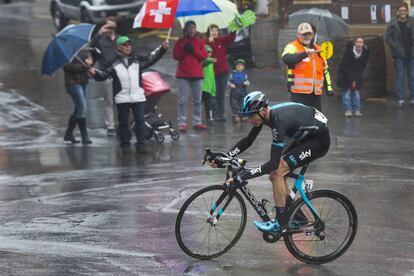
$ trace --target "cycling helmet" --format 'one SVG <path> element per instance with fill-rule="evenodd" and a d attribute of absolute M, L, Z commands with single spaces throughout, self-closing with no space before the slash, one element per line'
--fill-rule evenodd
<path fill-rule="evenodd" d="M 268 100 L 265 94 L 259 91 L 255 91 L 250 93 L 244 98 L 242 105 L 242 109 L 240 113 L 243 116 L 249 116 L 259 112 L 263 107 L 267 107 L 268 105 Z"/>

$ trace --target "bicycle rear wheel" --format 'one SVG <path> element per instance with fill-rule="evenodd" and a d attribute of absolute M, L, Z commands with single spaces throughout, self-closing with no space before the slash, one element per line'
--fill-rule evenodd
<path fill-rule="evenodd" d="M 311 211 L 302 198 L 294 202 L 290 209 L 286 218 L 288 229 L 284 236 L 284 241 L 288 249 L 292 255 L 301 261 L 311 264 L 321 264 L 329 262 L 341 256 L 349 247 L 353 241 L 357 231 L 357 216 L 356 211 L 351 201 L 341 194 L 337 192 L 329 190 L 319 190 L 308 193 L 308 198 L 322 220 L 317 221 Z"/>
<path fill-rule="evenodd" d="M 246 223 L 247 212 L 245 203 L 240 194 L 235 191 L 231 193 L 227 192 L 223 186 L 219 185 L 207 187 L 193 194 L 184 204 L 179 211 L 176 222 L 175 231 L 177 241 L 182 250 L 190 256 L 199 259 L 209 259 L 217 257 L 229 251 L 237 242 L 243 233 Z M 219 198 L 224 199 L 218 203 Z"/>

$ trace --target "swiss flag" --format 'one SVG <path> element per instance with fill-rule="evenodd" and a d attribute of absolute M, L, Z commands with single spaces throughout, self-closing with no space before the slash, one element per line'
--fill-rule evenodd
<path fill-rule="evenodd" d="M 133 28 L 172 28 L 177 8 L 178 0 L 147 0 L 142 7 L 140 11 L 137 15 L 134 20 Z"/>

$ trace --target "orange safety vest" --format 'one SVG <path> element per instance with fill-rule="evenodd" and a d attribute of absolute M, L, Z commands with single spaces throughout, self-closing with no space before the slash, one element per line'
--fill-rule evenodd
<path fill-rule="evenodd" d="M 314 92 L 317 95 L 321 95 L 324 82 L 324 70 L 326 65 L 324 59 L 317 53 L 315 53 L 310 55 L 297 64 L 292 68 L 288 67 L 287 72 L 288 85 L 289 91 L 293 93 L 297 93 L 310 94 Z M 297 40 L 294 41 L 289 44 L 296 48 L 296 53 L 305 52 L 306 48 Z M 314 47 L 316 50 L 320 50 L 320 47 L 314 43 Z"/>

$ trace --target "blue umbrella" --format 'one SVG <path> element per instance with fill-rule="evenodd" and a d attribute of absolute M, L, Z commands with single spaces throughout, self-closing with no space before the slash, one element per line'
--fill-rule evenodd
<path fill-rule="evenodd" d="M 72 60 L 76 55 L 86 44 L 90 42 L 91 37 L 93 29 L 96 26 L 91 24 L 85 23 L 81 23 L 83 24 L 70 25 L 65 28 L 54 36 L 53 40 L 50 42 L 46 51 L 44 54 L 42 64 L 42 74 L 50 75 L 65 64 L 72 61 Z"/>
<path fill-rule="evenodd" d="M 176 17 L 180 17 L 196 15 L 201 15 L 216 12 L 220 12 L 220 8 L 211 0 L 179 0 L 179 1 L 176 13 Z"/>

